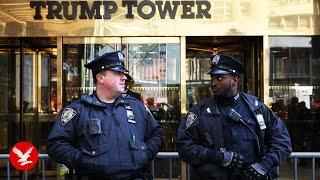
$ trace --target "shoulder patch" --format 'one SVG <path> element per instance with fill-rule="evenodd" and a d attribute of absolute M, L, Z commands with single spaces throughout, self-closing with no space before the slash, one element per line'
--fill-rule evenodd
<path fill-rule="evenodd" d="M 189 112 L 187 117 L 186 124 L 186 129 L 188 129 L 193 123 L 197 118 L 196 114 L 192 113 L 194 112 Z"/>
<path fill-rule="evenodd" d="M 61 121 L 62 125 L 64 125 L 72 119 L 77 113 L 74 109 L 70 108 L 65 108 L 61 116 Z"/>

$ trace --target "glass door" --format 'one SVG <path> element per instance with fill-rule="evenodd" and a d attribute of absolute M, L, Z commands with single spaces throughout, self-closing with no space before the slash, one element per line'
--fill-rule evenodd
<path fill-rule="evenodd" d="M 181 60 L 180 53 L 180 38 L 160 38 L 155 37 L 151 38 L 121 38 L 125 49 L 123 49 L 128 55 L 128 70 L 134 81 L 134 84 L 132 90 L 141 94 L 145 104 L 150 110 L 156 119 L 162 125 L 164 134 L 165 141 L 163 151 L 176 151 L 176 137 L 177 127 L 180 121 L 180 65 Z"/>
<path fill-rule="evenodd" d="M 23 129 L 24 135 L 23 139 L 32 143 L 38 147 L 40 152 L 45 153 L 46 151 L 46 140 L 50 131 L 57 114 L 57 46 L 56 39 L 46 38 L 31 38 L 23 41 L 23 65 L 22 69 L 23 73 L 23 87 L 22 85 L 23 93 Z"/>
<path fill-rule="evenodd" d="M 0 101 L 1 105 L 0 110 L 0 153 L 8 153 L 12 146 L 19 141 L 28 141 L 33 143 L 38 149 L 39 153 L 46 153 L 46 140 L 57 112 L 57 46 L 55 38 L 0 38 Z M 29 177 L 33 177 L 37 175 L 36 170 L 29 173 Z M 19 172 L 14 170 L 11 175 L 14 176 L 19 176 Z M 52 168 L 47 165 L 47 169 Z"/>
<path fill-rule="evenodd" d="M 181 57 L 180 38 L 170 37 L 136 37 L 132 38 L 126 37 L 121 39 L 123 44 L 122 49 L 126 54 L 129 73 L 133 77 L 134 82 L 132 90 L 142 95 L 144 104 L 148 107 L 155 118 L 159 122 L 163 129 L 164 145 L 161 151 L 176 151 L 176 135 L 181 116 L 181 100 L 180 96 L 181 90 Z M 157 159 L 155 163 L 155 178 L 164 178 L 169 171 L 166 160 L 162 159 Z M 178 177 L 180 170 L 179 160 L 175 160 L 172 165 L 174 166 L 173 177 Z"/>
<path fill-rule="evenodd" d="M 19 81 L 20 73 L 20 63 L 19 59 L 20 47 L 20 42 L 18 38 L 0 38 L 0 95 L 1 93 L 0 100 L 0 137 L 0 153 L 7 153 L 12 145 L 19 140 L 19 121 L 20 101 L 19 103 L 20 95 Z"/>

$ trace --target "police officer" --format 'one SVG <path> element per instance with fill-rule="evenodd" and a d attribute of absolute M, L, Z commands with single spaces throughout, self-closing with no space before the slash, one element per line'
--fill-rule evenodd
<path fill-rule="evenodd" d="M 276 116 L 273 112 L 256 97 L 243 93 L 237 91 L 237 85 L 240 75 L 246 71 L 240 62 L 233 58 L 225 55 L 215 55 L 212 60 L 212 65 L 209 72 L 214 93 L 214 96 L 206 99 L 191 108 L 186 117 L 181 123 L 178 132 L 178 149 L 180 157 L 185 161 L 191 165 L 191 179 L 260 179 L 271 179 L 276 177 L 275 167 L 285 160 L 291 153 L 291 144 L 288 132 L 283 121 Z"/>
<path fill-rule="evenodd" d="M 77 178 L 84 179 L 146 179 L 151 178 L 147 166 L 149 161 L 156 157 L 157 153 L 161 147 L 163 142 L 162 137 L 162 129 L 141 101 L 124 94 L 126 75 L 127 71 L 124 64 L 124 55 L 120 52 L 113 52 L 102 55 L 84 66 L 91 69 L 96 87 L 96 91 L 90 95 L 83 95 L 81 99 L 65 107 L 59 115 L 57 120 L 54 125 L 48 138 L 47 147 L 48 153 L 51 158 L 74 169 Z"/>

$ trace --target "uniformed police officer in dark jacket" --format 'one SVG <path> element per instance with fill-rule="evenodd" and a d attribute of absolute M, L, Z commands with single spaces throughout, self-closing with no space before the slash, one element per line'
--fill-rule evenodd
<path fill-rule="evenodd" d="M 48 138 L 47 147 L 48 153 L 51 158 L 72 168 L 75 170 L 75 176 L 80 179 L 151 179 L 147 166 L 150 161 L 155 158 L 163 142 L 162 135 L 162 129 L 141 101 L 124 94 L 126 75 L 127 71 L 124 64 L 124 55 L 120 52 L 107 53 L 86 64 L 85 67 L 91 69 L 96 87 L 96 91 L 91 95 L 83 95 L 81 99 L 65 107 L 61 112 Z"/>
<path fill-rule="evenodd" d="M 212 65 L 209 72 L 214 93 L 214 96 L 206 99 L 191 108 L 186 117 L 181 123 L 178 132 L 178 150 L 181 158 L 191 165 L 191 179 L 197 179 L 201 180 L 208 179 L 272 179 L 276 177 L 275 167 L 279 165 L 289 156 L 292 150 L 290 140 L 287 129 L 283 121 L 279 118 L 265 105 L 257 97 L 244 93 L 237 92 L 237 86 L 241 73 L 245 72 L 245 68 L 234 58 L 224 55 L 215 55 L 212 61 Z"/>

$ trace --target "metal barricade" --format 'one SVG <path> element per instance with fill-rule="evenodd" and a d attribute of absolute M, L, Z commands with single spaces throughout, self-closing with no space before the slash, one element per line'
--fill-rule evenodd
<path fill-rule="evenodd" d="M 311 158 L 312 160 L 312 180 L 316 180 L 316 158 L 320 158 L 320 152 L 293 152 L 290 156 L 290 158 L 294 159 L 294 179 L 297 180 L 298 178 L 298 159 L 301 158 Z M 168 170 L 169 168 L 168 175 L 168 179 L 172 180 L 173 176 L 173 170 L 172 166 L 174 158 L 175 159 L 180 159 L 178 153 L 179 152 L 160 152 L 157 154 L 157 158 L 162 159 L 168 159 Z M 49 158 L 48 154 L 39 154 L 39 160 L 41 168 L 42 180 L 45 180 L 46 176 L 45 175 L 46 170 L 45 165 L 45 160 L 49 159 Z M 11 171 L 10 169 L 9 154 L 0 154 L 0 160 L 6 160 L 7 168 L 6 166 L 7 176 L 7 180 L 10 180 Z M 188 164 L 186 167 L 186 179 L 190 179 L 190 172 Z M 28 173 L 24 171 L 23 175 L 23 179 L 26 180 L 28 179 Z M 154 161 L 152 161 L 152 171 L 153 177 L 155 172 L 154 165 Z M 278 170 L 279 172 L 279 167 Z"/>
<path fill-rule="evenodd" d="M 298 178 L 298 158 L 312 158 L 312 180 L 315 180 L 316 178 L 316 164 L 315 162 L 316 158 L 320 158 L 320 152 L 293 152 L 289 157 L 294 159 L 294 180 L 297 180 Z"/>
<path fill-rule="evenodd" d="M 168 165 L 169 169 L 168 174 L 168 179 L 171 180 L 172 178 L 172 163 L 173 159 L 179 159 L 179 157 L 178 152 L 160 152 L 157 154 L 157 158 L 169 159 L 168 160 Z M 152 162 L 152 174 L 154 178 L 154 159 Z"/>
<path fill-rule="evenodd" d="M 49 157 L 48 154 L 40 154 L 38 155 L 39 159 L 39 160 L 41 164 L 42 180 L 45 180 L 45 160 L 50 158 Z M 5 159 L 7 162 L 7 180 L 11 180 L 10 179 L 11 172 L 10 169 L 9 154 L 0 154 L 0 160 Z M 25 171 L 23 173 L 23 179 L 26 180 L 28 179 L 28 173 L 29 172 Z"/>

